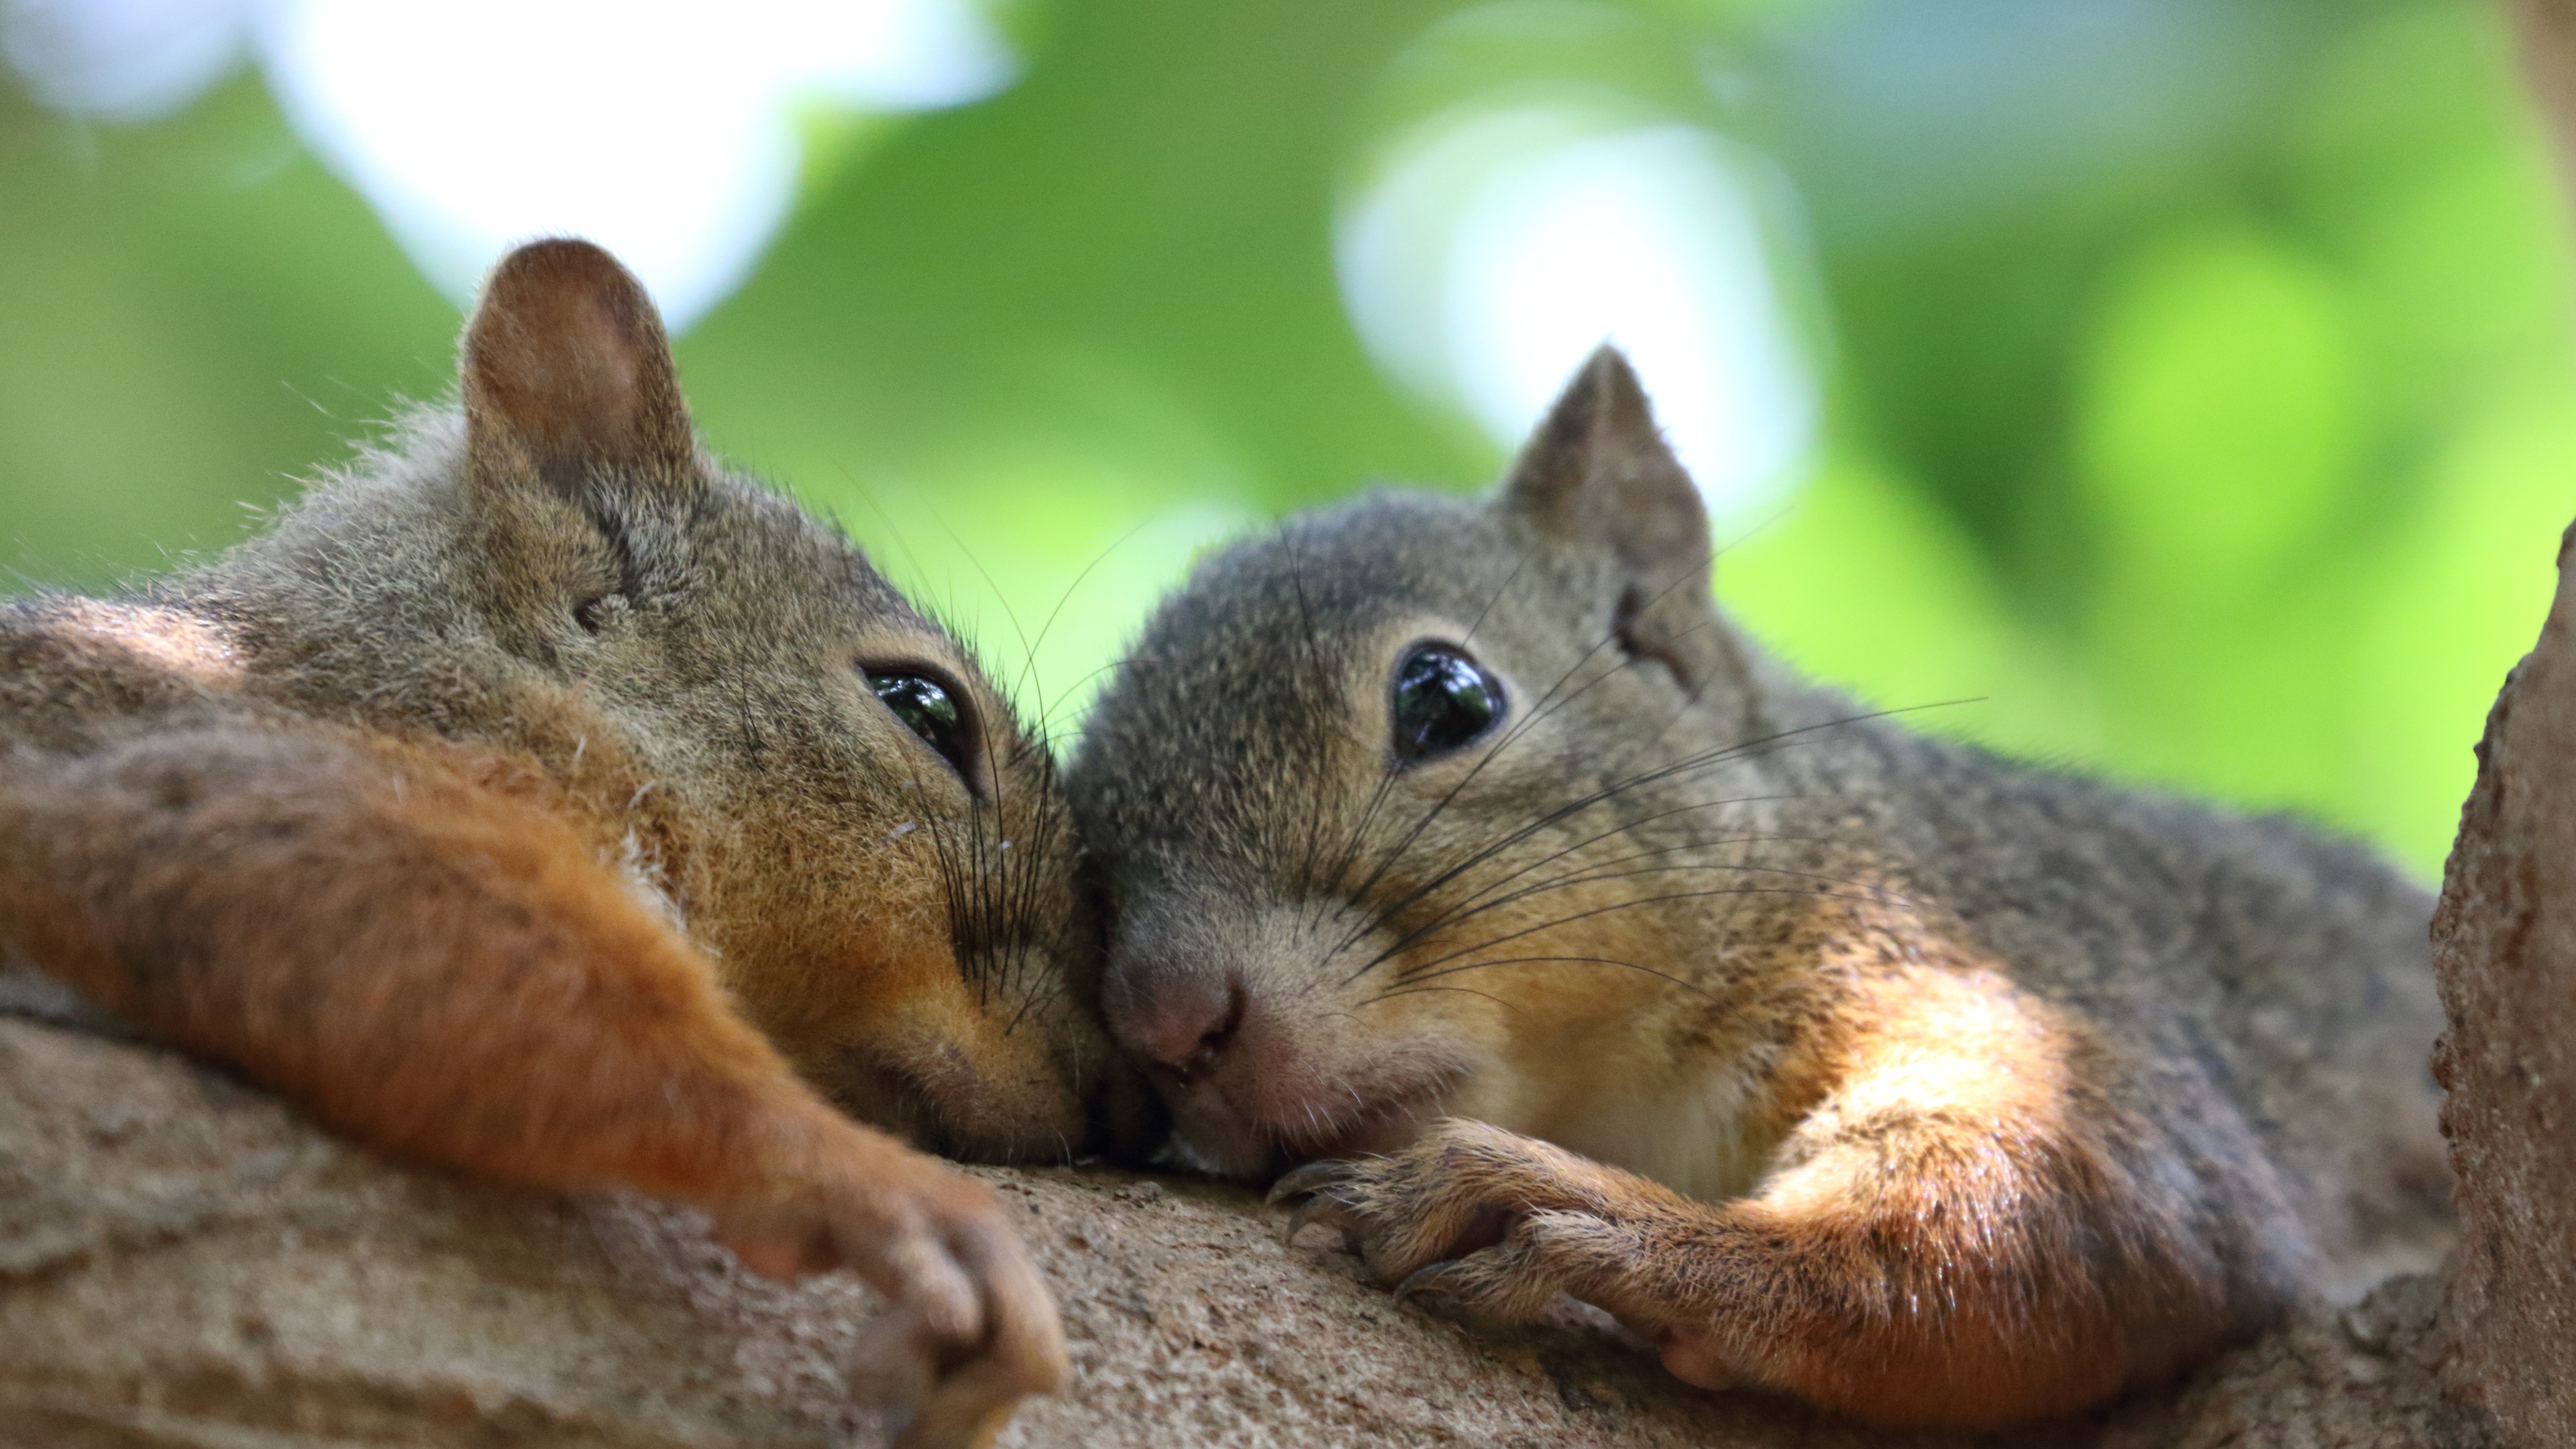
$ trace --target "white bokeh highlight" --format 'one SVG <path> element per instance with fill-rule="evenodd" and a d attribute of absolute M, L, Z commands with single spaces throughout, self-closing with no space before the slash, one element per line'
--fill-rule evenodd
<path fill-rule="evenodd" d="M 802 160 L 799 111 L 814 104 L 890 113 L 959 105 L 993 94 L 1016 78 L 1017 59 L 972 0 L 490 0 L 2 0 L 7 54 L 38 96 L 61 109 L 113 119 L 142 119 L 183 105 L 248 48 L 301 139 L 369 201 L 403 249 L 438 286 L 461 301 L 507 248 L 538 235 L 582 234 L 616 251 L 647 285 L 675 328 L 687 325 L 740 284 L 793 208 Z"/>
<path fill-rule="evenodd" d="M 1714 511 L 1732 513 L 1775 501 L 1795 484 L 1815 438 L 1821 408 L 1813 368 L 1784 302 L 1775 249 L 1756 199 L 1769 178 L 1761 158 L 1702 128 L 1677 123 L 1617 124 L 1575 107 L 1531 106 L 1440 115 L 1399 141 L 1341 218 L 1336 258 L 1347 307 L 1369 350 L 1390 373 L 1424 395 L 1461 409 L 1503 448 L 1516 447 L 1592 348 L 1607 340 L 1623 347 L 1649 390 L 1668 436 Z"/>
<path fill-rule="evenodd" d="M 38 101 L 57 110 L 119 122 L 141 122 L 161 118 L 188 104 L 233 69 L 244 56 L 249 13 L 256 0 L 0 0 L 0 51 Z"/>

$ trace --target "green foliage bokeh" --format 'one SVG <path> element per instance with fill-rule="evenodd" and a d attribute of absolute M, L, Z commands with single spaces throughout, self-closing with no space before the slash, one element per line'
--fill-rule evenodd
<path fill-rule="evenodd" d="M 1464 7 L 1427 0 L 1070 0 L 1024 13 L 1025 76 L 983 104 L 902 120 L 815 116 L 806 198 L 752 280 L 678 344 L 698 419 L 720 449 L 840 517 L 890 571 L 967 626 L 1031 708 L 1063 730 L 1151 601 L 1207 539 L 1381 478 L 1481 487 L 1503 460 L 1470 424 L 1382 378 L 1347 318 L 1333 268 L 1333 218 L 1374 144 L 1423 109 L 1517 88 L 1575 85 L 1727 134 L 1773 158 L 1786 178 L 1828 418 L 1809 476 L 1777 516 L 1721 519 L 1720 594 L 1763 637 L 1811 670 L 1891 706 L 1971 699 L 1920 718 L 2011 751 L 2310 814 L 2371 835 L 2426 873 L 2447 845 L 2487 702 L 2545 611 L 2559 531 L 2576 512 L 2576 347 L 2563 216 L 2499 26 L 2453 0 L 2086 0 L 2163 48 L 2131 51 L 2025 33 L 2045 7 L 1979 0 L 1983 29 L 1940 0 L 1489 5 L 1437 46 L 1423 41 Z M 447 390 L 457 310 L 417 275 L 364 204 L 301 147 L 247 71 L 169 120 L 131 127 L 75 123 L 0 85 L 0 557 L 31 584 L 102 587 L 227 540 L 397 406 Z"/>

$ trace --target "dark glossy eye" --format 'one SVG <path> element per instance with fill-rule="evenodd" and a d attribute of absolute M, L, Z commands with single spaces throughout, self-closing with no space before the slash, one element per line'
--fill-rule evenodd
<path fill-rule="evenodd" d="M 1424 644 L 1408 652 L 1398 664 L 1390 694 L 1394 750 L 1399 759 L 1409 762 L 1454 750 L 1481 736 L 1507 709 L 1502 683 L 1461 650 L 1442 644 Z"/>
<path fill-rule="evenodd" d="M 865 675 L 875 694 L 893 714 L 947 760 L 963 776 L 967 775 L 972 739 L 967 712 L 958 692 L 939 679 L 920 673 L 890 671 Z"/>

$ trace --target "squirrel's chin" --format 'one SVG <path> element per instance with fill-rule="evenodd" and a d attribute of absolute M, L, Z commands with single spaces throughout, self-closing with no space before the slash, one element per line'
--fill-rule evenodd
<path fill-rule="evenodd" d="M 1157 1158 L 1159 1165 L 1229 1178 L 1262 1180 L 1285 1169 L 1280 1147 L 1248 1118 L 1209 1087 L 1165 1089 L 1162 1094 L 1171 1114 L 1171 1134 Z"/>

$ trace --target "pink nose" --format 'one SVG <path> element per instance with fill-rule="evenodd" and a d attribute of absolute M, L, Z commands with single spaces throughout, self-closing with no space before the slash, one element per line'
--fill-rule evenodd
<path fill-rule="evenodd" d="M 1139 994 L 1120 1004 L 1113 1017 L 1114 1032 L 1130 1050 L 1187 1085 L 1212 1073 L 1242 1028 L 1248 999 L 1242 983 L 1226 974 L 1191 972 L 1157 982 L 1149 995 Z"/>

